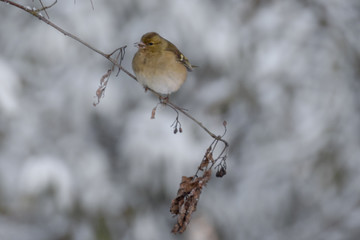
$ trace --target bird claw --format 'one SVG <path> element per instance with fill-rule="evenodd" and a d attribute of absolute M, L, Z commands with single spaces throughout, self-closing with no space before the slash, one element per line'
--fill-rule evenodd
<path fill-rule="evenodd" d="M 165 95 L 167 96 L 159 96 L 160 103 L 166 104 L 169 100 L 169 94 Z"/>

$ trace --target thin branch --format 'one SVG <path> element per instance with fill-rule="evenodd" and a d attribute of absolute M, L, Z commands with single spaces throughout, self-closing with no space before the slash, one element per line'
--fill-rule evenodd
<path fill-rule="evenodd" d="M 117 63 L 115 59 L 111 58 L 111 54 L 107 54 L 93 47 L 87 43 L 71 33 L 64 30 L 60 27 L 55 24 L 38 13 L 38 10 L 29 8 L 9 0 L 0 0 L 1 1 L 7 3 L 23 10 L 36 17 L 40 20 L 44 22 L 57 30 L 67 36 L 73 39 L 92 50 L 101 55 L 110 61 L 120 69 L 125 72 L 125 73 L 131 77 L 136 80 L 136 77 L 125 69 L 120 65 Z M 44 7 L 47 8 L 49 7 Z"/>
<path fill-rule="evenodd" d="M 39 0 L 40 4 L 41 4 L 42 8 L 44 11 L 47 17 L 48 19 L 49 17 L 49 16 L 44 5 L 43 6 L 42 0 Z M 56 1 L 55 2 L 56 4 Z"/>
<path fill-rule="evenodd" d="M 214 139 L 218 140 L 224 143 L 224 144 L 227 148 L 229 146 L 228 142 L 223 139 L 222 136 L 219 135 L 217 136 L 213 133 L 207 128 L 199 121 L 197 120 L 191 115 L 182 108 L 173 103 L 168 100 L 167 101 L 163 101 L 162 103 L 180 112 L 186 116 L 194 122 L 199 126 Z M 160 98 L 161 100 L 162 96 L 162 95 L 153 90 L 149 88 L 147 89 Z"/>

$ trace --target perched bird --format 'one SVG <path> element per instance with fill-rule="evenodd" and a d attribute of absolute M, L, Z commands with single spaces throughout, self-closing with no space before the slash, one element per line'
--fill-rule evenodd
<path fill-rule="evenodd" d="M 136 43 L 138 50 L 132 61 L 132 67 L 137 79 L 145 88 L 149 88 L 161 94 L 169 94 L 178 90 L 186 80 L 187 76 L 187 71 L 192 71 L 194 66 L 192 66 L 187 58 L 178 50 L 176 46 L 155 32 L 150 32 L 143 35 L 140 42 Z"/>

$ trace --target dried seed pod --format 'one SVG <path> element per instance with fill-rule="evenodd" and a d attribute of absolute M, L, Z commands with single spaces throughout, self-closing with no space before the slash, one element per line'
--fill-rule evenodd
<path fill-rule="evenodd" d="M 226 169 L 222 166 L 217 170 L 216 175 L 216 177 L 224 177 L 222 176 L 226 175 Z"/>

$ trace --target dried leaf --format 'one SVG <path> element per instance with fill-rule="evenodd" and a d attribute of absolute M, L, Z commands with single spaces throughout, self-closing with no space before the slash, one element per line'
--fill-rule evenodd
<path fill-rule="evenodd" d="M 201 163 L 199 167 L 199 170 L 204 171 L 202 170 L 206 169 L 209 163 L 209 162 L 208 158 L 204 158 Z"/>
<path fill-rule="evenodd" d="M 152 111 L 151 115 L 151 119 L 155 119 L 155 117 L 157 106 L 153 108 Z"/>
<path fill-rule="evenodd" d="M 177 196 L 172 202 L 170 212 L 178 216 L 177 221 L 172 230 L 173 233 L 182 233 L 186 230 L 187 226 L 190 222 L 192 213 L 196 211 L 197 204 L 199 200 L 202 189 L 206 184 L 209 180 L 211 175 L 211 169 L 205 171 L 203 177 L 189 177 L 183 176 L 180 185 Z"/>
<path fill-rule="evenodd" d="M 112 69 L 109 69 L 102 77 L 100 80 L 100 84 L 97 90 L 96 91 L 97 102 L 95 103 L 94 101 L 93 106 L 97 106 L 100 102 L 100 100 L 104 95 L 107 85 L 109 78 L 112 72 Z"/>
<path fill-rule="evenodd" d="M 224 120 L 223 122 L 223 126 L 226 127 L 227 125 L 227 121 Z"/>
<path fill-rule="evenodd" d="M 212 161 L 210 162 L 214 163 L 213 155 L 212 152 L 209 152 L 206 156 L 206 159 L 207 157 L 208 161 Z"/>
<path fill-rule="evenodd" d="M 211 169 L 210 169 L 206 171 L 203 176 L 203 180 L 207 182 L 206 183 L 210 180 L 211 176 Z"/>

